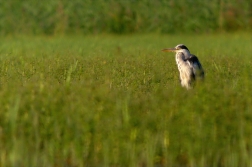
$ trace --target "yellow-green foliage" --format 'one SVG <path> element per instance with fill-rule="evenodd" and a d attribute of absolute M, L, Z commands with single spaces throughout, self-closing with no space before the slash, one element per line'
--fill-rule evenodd
<path fill-rule="evenodd" d="M 55 37 L 27 37 L 5 38 L 0 40 L 0 166 L 129 166 L 221 166 L 225 167 L 236 166 L 251 166 L 252 136 L 252 111 L 251 38 L 250 34 L 177 36 L 142 35 L 126 36 L 105 36 Z M 174 54 L 161 52 L 161 49 L 174 46 L 180 43 L 185 43 L 192 53 L 198 56 L 206 72 L 206 78 L 204 83 L 197 83 L 194 89 L 188 91 L 180 87 Z"/>
<path fill-rule="evenodd" d="M 116 0 L 50 0 L 46 2 L 35 0 L 27 0 L 23 1 L 17 0 L 2 0 L 0 3 L 0 34 L 9 34 L 18 33 L 27 34 L 62 34 L 81 33 L 86 34 L 109 33 L 115 33 L 119 34 L 137 32 L 159 32 L 163 33 L 200 32 L 232 31 L 237 30 L 252 30 L 251 14 L 252 8 L 252 0 L 210 0 L 212 1 L 203 0 Z"/>

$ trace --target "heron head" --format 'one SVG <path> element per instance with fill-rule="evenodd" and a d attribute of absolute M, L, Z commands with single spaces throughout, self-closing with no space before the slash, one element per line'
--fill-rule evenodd
<path fill-rule="evenodd" d="M 179 45 L 175 46 L 175 48 L 170 48 L 164 49 L 161 51 L 168 52 L 180 52 L 184 50 L 190 51 L 189 50 L 184 44 L 177 44 Z"/>

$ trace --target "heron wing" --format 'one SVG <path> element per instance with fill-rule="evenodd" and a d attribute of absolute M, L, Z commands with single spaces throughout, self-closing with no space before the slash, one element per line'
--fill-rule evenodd
<path fill-rule="evenodd" d="M 196 56 L 194 55 L 192 55 L 187 59 L 186 60 L 190 65 L 193 71 L 194 77 L 198 78 L 198 77 L 202 79 L 204 78 L 204 71 L 200 62 Z"/>

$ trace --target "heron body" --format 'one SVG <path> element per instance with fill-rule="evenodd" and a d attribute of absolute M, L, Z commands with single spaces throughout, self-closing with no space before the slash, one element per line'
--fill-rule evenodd
<path fill-rule="evenodd" d="M 176 52 L 176 56 L 175 57 L 178 68 L 180 75 L 180 80 L 182 87 L 189 89 L 192 87 L 192 84 L 195 80 L 204 78 L 204 71 L 201 65 L 201 64 L 196 56 L 190 53 L 189 49 L 184 45 L 182 44 L 180 44 L 175 47 L 175 48 L 164 49 L 161 51 Z"/>

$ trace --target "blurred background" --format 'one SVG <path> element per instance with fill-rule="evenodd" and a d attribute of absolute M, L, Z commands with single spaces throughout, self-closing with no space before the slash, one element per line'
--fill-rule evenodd
<path fill-rule="evenodd" d="M 252 167 L 252 70 L 251 54 L 252 50 L 252 0 L 0 0 L 0 167 L 99 167 L 119 167 L 123 166 L 148 167 Z M 195 89 L 188 91 L 182 88 L 179 82 L 179 75 L 173 54 L 160 52 L 163 48 L 175 46 L 180 43 L 186 44 L 192 53 L 198 56 L 206 73 L 205 84 L 197 83 Z"/>
<path fill-rule="evenodd" d="M 17 34 L 41 35 L 70 34 L 87 34 L 110 33 L 116 34 L 133 33 L 148 33 L 152 32 L 165 33 L 201 33 L 231 31 L 248 31 L 252 29 L 252 0 L 161 0 L 70 0 L 50 0 L 46 1 L 32 0 L 18 1 L 20 0 L 7 0 L 9 1 L 0 0 L 0 35 Z"/>

